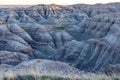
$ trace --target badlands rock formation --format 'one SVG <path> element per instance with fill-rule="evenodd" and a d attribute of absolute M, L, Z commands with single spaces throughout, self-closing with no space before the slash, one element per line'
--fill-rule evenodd
<path fill-rule="evenodd" d="M 27 61 L 31 59 L 30 58 L 28 55 L 21 53 L 14 52 L 6 51 L 0 51 L 0 64 L 7 64 L 12 65 L 16 65 L 23 61 Z"/>
<path fill-rule="evenodd" d="M 41 76 L 42 75 L 57 76 L 61 76 L 65 77 L 66 76 L 70 76 L 79 77 L 80 74 L 84 75 L 82 74 L 84 73 L 80 73 L 79 70 L 73 67 L 66 63 L 56 61 L 44 60 L 38 59 L 34 59 L 36 60 L 25 61 L 14 67 L 11 65 L 2 64 L 0 67 L 0 71 L 1 71 L 0 73 L 1 75 L 0 76 L 9 76 L 8 73 L 13 75 L 15 77 L 19 76 L 28 75 L 33 74 L 31 75 L 36 75 L 36 74 Z M 3 73 L 6 75 L 1 74 L 1 73 Z"/>
<path fill-rule="evenodd" d="M 108 4 L 98 4 L 92 5 L 80 4 L 65 6 L 53 4 L 49 5 L 38 5 L 32 6 L 25 8 L 12 8 L 0 9 L 0 63 L 2 67 L 0 68 L 4 68 L 9 70 L 9 69 L 16 73 L 16 68 L 20 68 L 18 69 L 20 70 L 25 68 L 28 72 L 30 68 L 26 69 L 30 64 L 30 66 L 35 67 L 39 72 L 42 68 L 46 71 L 40 71 L 43 73 L 45 72 L 49 74 L 50 72 L 52 73 L 56 73 L 61 75 L 64 71 L 69 72 L 65 74 L 70 74 L 75 73 L 71 69 L 71 67 L 66 63 L 69 63 L 72 67 L 79 69 L 78 72 L 75 72 L 79 76 L 79 70 L 84 71 L 91 72 L 95 72 L 100 71 L 110 73 L 108 72 L 120 73 L 120 38 L 120 3 L 110 3 Z M 32 60 L 34 59 L 44 59 L 40 60 Z M 56 62 L 56 60 L 60 61 L 62 62 Z M 44 60 L 45 59 L 47 59 L 49 60 Z M 49 61 L 52 60 L 54 61 Z M 39 69 L 37 68 L 40 67 Z M 4 69 L 3 70 L 4 73 Z"/>
<path fill-rule="evenodd" d="M 80 24 L 69 29 L 68 32 L 72 34 L 74 38 L 78 41 L 72 41 L 62 47 L 60 48 L 62 49 L 58 49 L 57 53 L 56 53 L 54 58 L 58 60 L 61 60 L 66 62 L 71 63 L 76 67 L 77 67 L 82 70 L 86 70 L 91 71 L 101 70 L 104 71 L 104 67 L 108 65 L 112 65 L 119 64 L 120 62 L 120 52 L 119 48 L 120 46 L 119 42 L 120 26 L 119 19 L 118 15 L 114 14 L 117 16 L 113 16 L 113 14 L 110 14 L 108 16 L 104 14 L 103 15 L 97 16 L 95 17 L 82 22 Z M 76 35 L 77 33 L 77 37 L 76 39 Z M 117 14 L 119 14 L 118 12 Z M 113 18 L 113 22 L 112 20 Z M 79 38 L 78 36 L 79 34 Z"/>

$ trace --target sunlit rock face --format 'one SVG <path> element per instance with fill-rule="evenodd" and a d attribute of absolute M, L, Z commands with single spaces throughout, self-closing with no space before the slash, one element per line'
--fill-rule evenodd
<path fill-rule="evenodd" d="M 53 4 L 49 5 L 39 5 L 33 6 L 26 8 L 20 8 L 12 9 L 2 10 L 2 12 L 0 14 L 0 21 L 17 23 L 18 22 L 26 23 L 27 22 L 31 23 L 32 22 L 36 22 L 42 24 L 52 25 L 57 24 L 61 25 L 66 24 L 75 24 L 80 22 L 84 19 L 88 17 L 85 13 L 84 15 L 84 12 L 80 10 L 76 10 L 71 6 L 72 7 L 66 6 L 64 6 Z M 4 18 L 4 19 L 2 18 L 3 16 Z"/>
<path fill-rule="evenodd" d="M 18 65 L 17 67 L 21 68 L 27 65 L 28 64 L 31 66 L 36 67 L 34 66 L 40 67 L 43 65 L 47 65 L 48 67 L 47 68 L 43 66 L 46 70 L 50 71 L 49 67 L 52 68 L 47 64 L 52 64 L 51 61 L 49 61 L 45 60 L 45 63 L 40 63 L 42 62 L 38 60 L 39 65 L 37 64 L 37 60 L 30 61 L 28 60 L 37 59 L 49 59 L 61 61 L 68 63 L 74 67 L 80 69 L 80 70 L 91 71 L 102 71 L 107 73 L 112 71 L 113 69 L 113 72 L 119 72 L 120 57 L 120 43 L 119 45 L 120 39 L 120 3 L 112 3 L 108 4 L 101 4 L 91 5 L 81 4 L 65 6 L 53 4 L 49 5 L 37 5 L 25 8 L 14 8 L 0 9 L 0 63 L 2 67 L 8 67 L 10 68 L 14 66 Z M 57 62 L 56 66 L 54 66 L 56 71 L 56 68 L 60 66 L 60 70 L 62 67 L 60 64 L 63 62 Z M 69 68 L 67 65 L 68 70 L 69 72 Z M 54 62 L 56 64 L 53 60 L 53 66 Z M 30 64 L 33 63 L 34 61 L 34 64 Z M 25 62 L 22 61 L 27 61 Z"/>

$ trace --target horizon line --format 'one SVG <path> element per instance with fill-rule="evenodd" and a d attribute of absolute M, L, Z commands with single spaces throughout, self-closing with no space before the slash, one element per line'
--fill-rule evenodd
<path fill-rule="evenodd" d="M 101 4 L 105 4 L 116 3 L 120 3 L 120 2 L 109 2 L 107 3 L 91 3 L 93 4 L 85 3 L 81 3 L 69 4 L 62 4 L 50 3 L 46 3 L 42 4 L 44 3 L 38 4 L 40 3 L 36 4 L 0 4 L 0 6 L 17 6 L 18 5 L 19 6 L 23 5 L 27 6 L 34 5 L 49 5 L 53 4 L 60 5 L 70 5 L 81 4 L 92 5 Z"/>

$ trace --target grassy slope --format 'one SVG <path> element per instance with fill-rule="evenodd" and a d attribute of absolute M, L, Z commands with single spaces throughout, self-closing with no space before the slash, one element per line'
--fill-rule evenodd
<path fill-rule="evenodd" d="M 67 77 L 69 76 L 64 77 L 62 76 L 63 77 L 57 76 L 48 76 L 43 75 L 41 76 L 42 75 L 37 76 L 39 75 L 35 76 L 36 75 L 33 76 L 29 75 L 23 76 L 19 76 L 15 77 L 11 76 L 3 76 L 5 77 L 1 76 L 0 79 L 1 80 L 120 80 L 120 76 L 118 75 L 114 75 L 116 74 L 110 76 L 104 75 L 96 75 L 89 77 L 86 75 L 82 76 L 79 78 L 74 78 L 71 76 Z"/>

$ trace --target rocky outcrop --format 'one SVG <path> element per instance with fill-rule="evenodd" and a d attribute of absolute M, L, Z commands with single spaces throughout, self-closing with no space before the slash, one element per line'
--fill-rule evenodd
<path fill-rule="evenodd" d="M 105 73 L 111 75 L 109 74 L 115 73 L 119 74 L 120 72 L 120 64 L 117 64 L 113 65 L 107 65 L 104 69 Z"/>
<path fill-rule="evenodd" d="M 73 8 L 77 10 L 80 10 L 86 13 L 89 17 L 93 17 L 97 15 L 99 15 L 105 13 L 115 13 L 120 11 L 120 3 L 118 2 L 114 3 L 102 4 L 89 5 L 85 4 L 79 4 L 73 5 Z"/>
<path fill-rule="evenodd" d="M 0 64 L 7 64 L 12 65 L 16 65 L 23 61 L 27 61 L 31 59 L 30 58 L 28 55 L 21 53 L 16 52 L 4 51 L 0 51 Z"/>
<path fill-rule="evenodd" d="M 80 22 L 84 19 L 87 18 L 87 14 L 86 16 L 81 10 L 77 11 L 73 8 L 68 6 L 62 6 L 54 4 L 50 4 L 52 5 L 39 5 L 33 6 L 26 8 L 22 8 L 12 9 L 2 10 L 0 14 L 1 15 L 0 17 L 0 21 L 6 22 L 10 22 L 17 23 L 15 22 L 27 23 L 25 22 L 29 23 L 34 22 L 42 24 L 46 24 L 50 25 L 59 24 L 59 25 L 66 24 L 75 24 Z M 2 15 L 6 14 L 6 16 L 4 16 Z M 4 17 L 4 19 L 2 18 Z"/>
<path fill-rule="evenodd" d="M 109 15 L 107 14 L 103 14 L 96 16 L 93 17 L 95 18 L 90 18 L 83 21 L 79 24 L 78 25 L 74 25 L 72 28 L 68 29 L 68 31 L 76 40 L 80 41 L 89 39 L 94 38 L 102 38 L 106 36 L 110 31 L 114 24 L 117 26 L 118 24 L 118 27 L 120 23 L 119 19 L 119 15 L 120 13 L 110 13 Z"/>
<path fill-rule="evenodd" d="M 75 26 L 68 30 L 69 32 L 70 33 L 77 32 L 77 35 L 79 35 L 80 40 L 76 41 L 72 41 L 65 45 L 60 49 L 59 48 L 53 56 L 53 60 L 54 59 L 70 63 L 74 65 L 76 67 L 82 70 L 91 71 L 95 71 L 99 70 L 104 71 L 103 69 L 108 65 L 120 64 L 119 63 L 120 53 L 119 46 L 120 38 L 119 40 L 120 28 L 118 22 L 119 21 L 113 22 L 115 23 L 110 22 L 111 18 L 109 17 L 110 20 L 106 20 L 107 17 L 104 18 L 106 19 L 99 18 L 95 20 L 94 18 L 92 19 L 87 20 L 82 23 L 81 22 L 79 26 Z M 88 37 L 85 40 L 85 38 L 87 35 Z M 89 36 L 93 36 L 91 37 L 89 39 Z M 111 17 L 114 18 L 114 17 L 115 16 Z M 82 36 L 80 35 L 83 34 Z M 84 34 L 84 38 L 83 36 Z M 79 41 L 81 42 L 78 42 Z"/>
<path fill-rule="evenodd" d="M 1 76 L 12 78 L 22 76 L 28 76 L 26 75 L 33 76 L 39 76 L 39 77 L 43 75 L 44 76 L 53 76 L 64 77 L 68 77 L 73 76 L 74 78 L 78 78 L 83 76 L 84 74 L 77 69 L 73 67 L 66 63 L 55 61 L 36 59 L 35 60 L 25 61 L 20 64 L 16 66 L 6 65 L 4 64 L 0 65 L 0 69 L 1 73 L 0 71 Z M 8 73 L 12 75 L 14 76 L 7 75 Z M 89 74 L 88 76 L 90 76 Z"/>
<path fill-rule="evenodd" d="M 48 5 L 39 5 L 33 6 L 26 8 L 7 9 L 1 9 L 0 15 L 1 15 L 0 17 L 1 21 L 10 22 L 38 22 L 42 24 L 75 24 L 80 22 L 86 18 L 91 17 L 105 13 L 115 13 L 120 11 L 120 3 L 111 3 L 107 4 L 99 4 L 91 5 L 81 4 L 65 6 L 58 5 L 54 4 Z M 3 18 L 4 16 L 4 20 Z"/>
<path fill-rule="evenodd" d="M 50 54 L 53 54 L 56 48 L 60 48 L 61 47 L 68 42 L 69 42 L 73 39 L 67 32 L 63 31 L 55 31 L 52 29 L 47 28 L 47 26 L 45 29 L 45 26 L 35 23 L 19 24 L 21 23 L 16 24 L 18 23 L 13 23 L 9 24 L 2 24 L 0 28 L 1 35 L 0 36 L 1 36 L 0 41 L 0 50 L 4 50 L 18 52 L 24 53 L 35 58 L 50 58 L 48 57 L 52 55 Z"/>
<path fill-rule="evenodd" d="M 81 42 L 77 42 L 73 41 L 66 45 L 62 48 L 58 50 L 56 54 L 54 56 L 56 60 L 58 60 L 70 63 L 74 65 L 76 67 L 82 70 L 91 71 L 102 70 L 102 68 L 106 66 L 108 64 L 115 64 L 119 63 L 119 59 L 120 53 L 119 55 L 119 50 L 116 49 L 118 48 L 113 48 L 113 46 L 108 44 L 104 39 L 98 40 L 93 39 L 89 40 Z"/>

